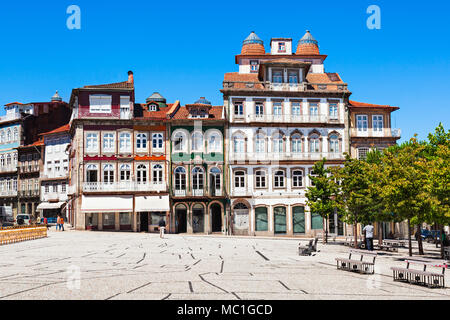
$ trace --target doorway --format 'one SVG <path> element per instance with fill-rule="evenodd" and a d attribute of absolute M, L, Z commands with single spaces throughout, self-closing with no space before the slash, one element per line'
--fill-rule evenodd
<path fill-rule="evenodd" d="M 144 213 L 140 213 L 140 232 L 148 232 L 149 230 L 149 226 L 148 213 L 146 212 Z"/>
<path fill-rule="evenodd" d="M 175 232 L 178 233 L 187 233 L 187 210 L 185 206 L 179 205 L 181 206 L 176 207 L 175 212 L 175 220 L 176 218 L 175 225 Z"/>
<path fill-rule="evenodd" d="M 193 230 L 194 233 L 203 233 L 204 231 L 204 218 L 205 214 L 203 205 L 199 204 L 195 204 L 193 207 L 193 214 L 192 218 Z"/>
<path fill-rule="evenodd" d="M 211 223 L 211 231 L 214 232 L 222 232 L 222 212 L 221 207 L 219 204 L 215 203 L 216 204 L 212 204 L 210 208 L 211 218 L 212 222 Z"/>

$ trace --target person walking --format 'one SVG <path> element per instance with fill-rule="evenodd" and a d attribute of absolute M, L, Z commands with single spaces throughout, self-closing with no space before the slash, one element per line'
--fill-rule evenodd
<path fill-rule="evenodd" d="M 62 227 L 62 231 L 64 231 L 64 219 L 65 218 L 61 217 L 60 222 L 60 231 Z"/>
<path fill-rule="evenodd" d="M 48 231 L 48 221 L 46 217 L 45 216 L 43 222 L 44 224 L 47 228 Z"/>
<path fill-rule="evenodd" d="M 367 250 L 372 251 L 373 251 L 373 242 L 374 228 L 371 222 L 368 222 L 370 223 L 363 228 L 363 232 L 365 233 L 366 242 L 366 246 Z"/>
<path fill-rule="evenodd" d="M 161 220 L 159 222 L 160 238 L 163 239 L 164 237 L 164 235 L 166 224 L 165 220 L 162 217 Z"/>
<path fill-rule="evenodd" d="M 56 229 L 57 231 L 61 229 L 61 225 L 60 227 L 61 222 L 61 218 L 58 214 L 57 219 Z"/>

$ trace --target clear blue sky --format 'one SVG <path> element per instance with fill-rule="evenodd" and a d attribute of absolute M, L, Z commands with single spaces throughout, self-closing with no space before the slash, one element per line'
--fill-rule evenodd
<path fill-rule="evenodd" d="M 153 91 L 160 91 L 170 102 L 179 99 L 184 105 L 204 95 L 215 104 L 222 104 L 220 89 L 224 73 L 237 71 L 233 56 L 240 52 L 242 42 L 253 29 L 264 41 L 267 50 L 272 37 L 292 37 L 295 44 L 308 28 L 319 42 L 321 52 L 328 55 L 325 67 L 327 72 L 338 72 L 353 93 L 352 100 L 400 106 L 400 110 L 394 113 L 392 126 L 402 128 L 403 139 L 407 139 L 417 132 L 422 139 L 442 121 L 448 130 L 450 111 L 450 49 L 449 24 L 450 4 L 445 1 L 365 1 L 300 1 L 146 1 L 138 0 L 116 1 L 77 0 L 39 1 L 2 1 L 0 8 L 0 105 L 15 101 L 23 102 L 46 101 L 58 90 L 66 102 L 69 98 L 72 88 L 93 84 L 126 81 L 128 70 L 134 70 L 137 102 L 143 102 Z M 81 8 L 82 20 L 81 30 L 68 30 L 66 8 L 74 3 Z M 368 30 L 366 9 L 371 3 L 381 7 L 381 30 Z"/>

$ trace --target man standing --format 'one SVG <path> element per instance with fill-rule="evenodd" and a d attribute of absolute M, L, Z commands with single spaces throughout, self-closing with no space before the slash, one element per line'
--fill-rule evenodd
<path fill-rule="evenodd" d="M 64 231 L 64 219 L 65 218 L 61 217 L 60 222 L 60 231 L 62 227 L 62 231 Z"/>
<path fill-rule="evenodd" d="M 61 221 L 61 218 L 58 214 L 57 219 L 56 229 L 57 231 L 61 229 L 60 225 Z"/>
<path fill-rule="evenodd" d="M 365 232 L 366 242 L 366 246 L 369 251 L 373 251 L 373 241 L 374 227 L 373 227 L 371 222 L 369 222 L 369 224 L 364 227 L 363 232 Z"/>
<path fill-rule="evenodd" d="M 166 224 L 165 220 L 162 217 L 160 221 L 159 221 L 160 237 L 162 240 L 164 237 L 164 235 Z"/>

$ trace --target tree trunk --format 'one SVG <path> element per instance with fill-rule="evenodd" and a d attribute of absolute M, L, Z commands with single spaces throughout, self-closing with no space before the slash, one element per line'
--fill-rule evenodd
<path fill-rule="evenodd" d="M 383 236 L 382 234 L 383 232 L 382 222 L 379 222 L 378 225 L 378 245 L 380 246 L 382 244 Z"/>
<path fill-rule="evenodd" d="M 408 235 L 409 251 L 409 256 L 412 257 L 412 249 L 411 232 L 411 228 L 410 221 L 408 218 Z"/>
<path fill-rule="evenodd" d="M 418 243 L 419 255 L 424 255 L 423 245 L 422 241 L 421 230 L 421 224 L 417 225 L 417 232 L 416 230 L 417 239 Z"/>
<path fill-rule="evenodd" d="M 444 236 L 444 225 L 441 225 L 440 228 L 441 235 L 440 236 L 441 248 L 440 252 L 441 250 L 441 259 L 444 259 L 445 258 L 444 245 L 443 234 Z"/>
<path fill-rule="evenodd" d="M 325 220 L 325 242 L 327 245 L 328 241 L 328 218 L 329 220 L 328 216 Z"/>
<path fill-rule="evenodd" d="M 357 222 L 355 218 L 354 225 L 354 239 L 355 237 L 354 244 L 354 248 L 357 249 L 358 249 L 358 245 L 357 230 Z"/>

